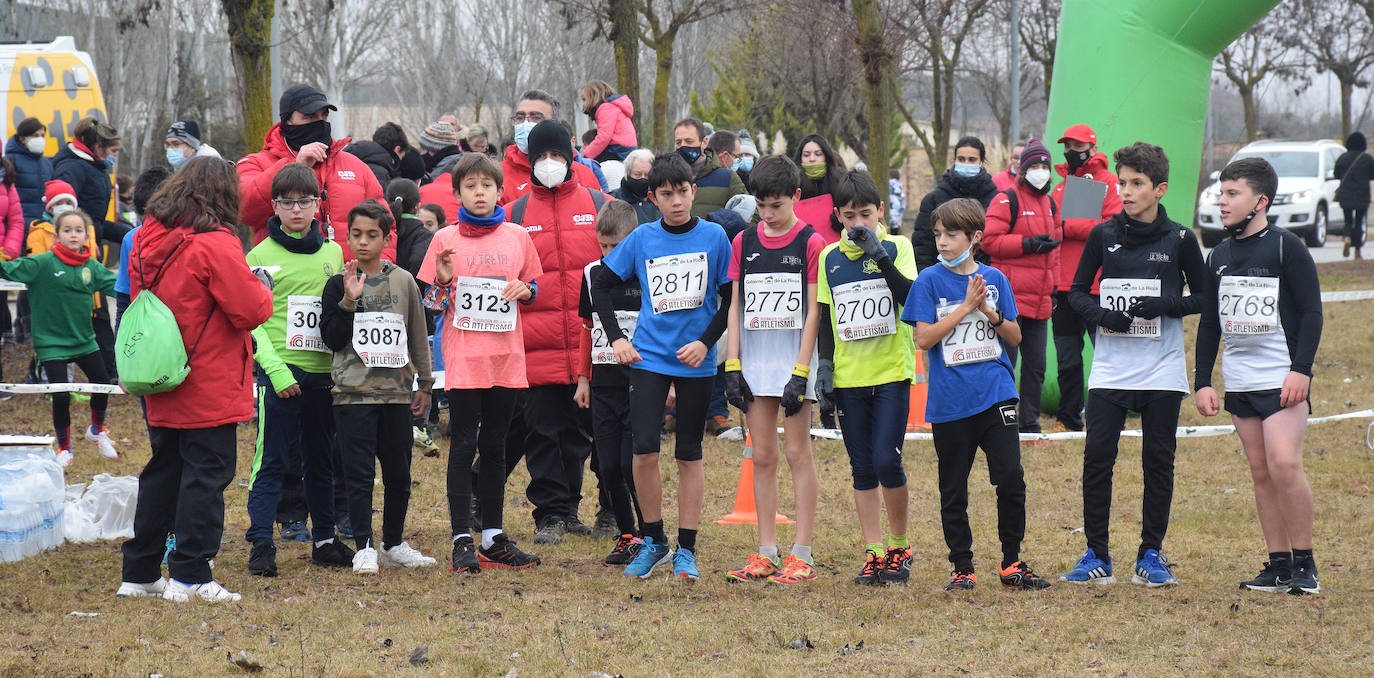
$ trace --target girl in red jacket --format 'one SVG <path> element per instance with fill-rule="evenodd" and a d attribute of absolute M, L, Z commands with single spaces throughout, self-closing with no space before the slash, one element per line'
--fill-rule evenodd
<path fill-rule="evenodd" d="M 145 288 L 154 292 L 173 314 L 188 354 L 190 371 L 182 385 L 170 391 L 145 397 L 151 457 L 140 475 L 133 538 L 123 544 L 123 571 L 118 597 L 160 596 L 181 603 L 196 598 L 212 603 L 240 600 L 214 580 L 210 564 L 221 543 L 224 520 L 224 490 L 235 476 L 237 424 L 250 420 L 253 412 L 251 331 L 272 316 L 272 292 L 249 271 L 242 249 L 248 233 L 238 232 L 239 182 L 233 165 L 221 159 L 205 157 L 189 160 L 150 199 L 142 228 L 136 232 L 129 257 L 131 295 L 135 301 Z M 167 559 L 169 580 L 160 576 L 167 533 L 176 533 L 176 546 Z"/>
<path fill-rule="evenodd" d="M 584 112 L 596 120 L 596 138 L 583 149 L 582 155 L 600 162 L 611 160 L 623 161 L 630 151 L 637 147 L 637 135 L 633 122 L 634 108 L 631 99 L 627 96 L 615 93 L 608 83 L 599 80 L 586 83 L 579 90 Z"/>
<path fill-rule="evenodd" d="M 1057 286 L 1060 265 L 1058 248 L 1062 240 L 1062 222 L 1049 196 L 1051 155 L 1041 141 L 1031 139 L 1023 150 L 1018 178 L 1014 186 L 998 195 L 988 207 L 983 247 L 991 259 L 991 265 L 1006 274 L 1014 292 L 1022 338 L 1019 349 L 1010 349 L 1010 356 L 1014 367 L 1019 353 L 1023 359 L 1019 389 L 1019 426 L 1021 432 L 1040 432 L 1039 420 L 1041 395 L 1045 373 L 1047 329 L 1053 306 L 1052 296 Z"/>

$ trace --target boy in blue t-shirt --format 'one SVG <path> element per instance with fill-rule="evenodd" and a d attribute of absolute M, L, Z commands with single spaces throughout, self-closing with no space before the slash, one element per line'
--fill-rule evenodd
<path fill-rule="evenodd" d="M 940 266 L 928 267 L 919 274 L 904 306 L 902 320 L 914 326 L 916 343 L 929 354 L 930 373 L 925 419 L 931 423 L 938 464 L 942 527 L 954 569 L 945 591 L 970 590 L 976 585 L 968 513 L 968 479 L 978 447 L 983 449 L 996 493 L 1003 556 L 999 573 L 1003 586 L 1020 589 L 1045 589 L 1051 584 L 1032 572 L 1019 556 L 1025 523 L 1025 485 L 1020 458 L 1016 386 L 1007 352 L 1021 342 L 1021 332 L 1015 321 L 1017 310 L 1010 284 L 1001 270 L 977 263 L 971 256 L 984 231 L 984 211 L 976 200 L 956 199 L 939 206 L 931 217 Z"/>
<path fill-rule="evenodd" d="M 701 443 L 715 372 L 715 345 L 727 325 L 732 287 L 727 275 L 732 246 L 720 225 L 690 216 L 695 190 L 690 166 L 676 153 L 656 157 L 648 176 L 650 198 L 663 215 L 661 220 L 639 226 L 605 257 L 591 284 L 592 301 L 619 364 L 630 365 L 630 416 L 634 451 L 633 478 L 643 517 L 644 545 L 623 574 L 647 579 L 655 568 L 672 560 L 675 577 L 697 580 L 696 537 L 705 493 Z M 675 553 L 668 549 L 662 516 L 662 483 L 659 471 L 660 429 L 669 388 L 675 388 L 679 424 L 675 452 L 680 477 L 678 549 Z M 641 308 L 632 340 L 625 337 L 616 317 L 613 291 L 618 284 L 635 278 L 640 282 Z"/>

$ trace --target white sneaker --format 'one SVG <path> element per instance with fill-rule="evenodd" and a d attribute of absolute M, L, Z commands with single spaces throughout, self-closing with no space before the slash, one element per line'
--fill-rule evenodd
<path fill-rule="evenodd" d="M 437 562 L 435 558 L 426 556 L 406 543 L 403 542 L 390 549 L 382 548 L 380 558 L 381 564 L 387 566 L 396 566 L 412 568 L 417 567 L 434 566 Z"/>
<path fill-rule="evenodd" d="M 355 574 L 376 574 L 378 571 L 378 551 L 374 548 L 370 546 L 355 551 L 353 559 L 353 570 Z"/>
<path fill-rule="evenodd" d="M 56 454 L 56 461 L 64 467 L 70 466 L 73 460 L 73 452 L 69 449 L 59 449 Z"/>
<path fill-rule="evenodd" d="M 193 585 L 183 583 L 171 578 L 162 594 L 163 599 L 175 602 L 187 602 L 193 597 L 208 602 L 236 602 L 241 600 L 241 594 L 231 592 L 225 589 L 216 581 Z"/>
<path fill-rule="evenodd" d="M 150 583 L 146 583 L 122 582 L 116 594 L 118 598 L 135 597 L 160 596 L 165 592 L 168 583 L 167 579 L 161 577 L 157 580 Z"/>
<path fill-rule="evenodd" d="M 119 455 L 110 438 L 107 430 L 102 430 L 95 432 L 94 424 L 86 429 L 84 436 L 86 440 L 91 441 L 96 443 L 100 455 L 107 459 L 117 459 Z"/>

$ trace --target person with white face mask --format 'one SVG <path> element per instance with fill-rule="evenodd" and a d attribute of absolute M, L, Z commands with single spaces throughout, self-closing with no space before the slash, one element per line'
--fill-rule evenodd
<path fill-rule="evenodd" d="M 45 184 L 52 179 L 53 171 L 52 160 L 45 155 L 48 140 L 45 127 L 39 119 L 30 117 L 18 123 L 14 135 L 5 143 L 4 156 L 11 161 L 15 169 L 15 186 L 18 193 L 25 225 L 41 217 L 45 207 L 43 199 Z"/>
<path fill-rule="evenodd" d="M 988 208 L 982 248 L 989 254 L 992 266 L 1004 272 L 1010 281 L 1019 314 L 1016 320 L 1023 334 L 1020 346 L 1009 351 L 1013 366 L 1019 357 L 1024 360 L 1021 370 L 1018 420 L 1020 432 L 1039 432 L 1041 392 L 1045 373 L 1047 332 L 1060 268 L 1059 247 L 1063 237 L 1062 219 L 1048 194 L 1051 190 L 1049 150 L 1038 140 L 1030 140 L 1023 151 L 1018 180 L 1012 188 L 998 194 Z"/>
<path fill-rule="evenodd" d="M 503 205 L 509 205 L 530 191 L 532 186 L 533 155 L 529 151 L 530 134 L 541 121 L 557 121 L 560 108 L 558 100 L 545 91 L 536 89 L 525 92 L 517 103 L 509 120 L 513 127 L 513 143 L 506 148 L 502 164 L 504 181 L 499 202 Z M 575 181 L 583 186 L 598 188 L 601 184 L 592 169 L 580 163 L 569 160 Z"/>

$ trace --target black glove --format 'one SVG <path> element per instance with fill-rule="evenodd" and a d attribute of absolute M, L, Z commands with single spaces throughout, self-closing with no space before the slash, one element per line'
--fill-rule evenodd
<path fill-rule="evenodd" d="M 1106 310 L 1100 320 L 1099 325 L 1104 328 L 1119 333 L 1125 333 L 1129 331 L 1132 323 L 1132 317 L 1123 312 L 1111 310 Z"/>
<path fill-rule="evenodd" d="M 833 360 L 820 359 L 816 374 L 815 391 L 818 405 L 823 410 L 833 410 L 834 400 Z"/>
<path fill-rule="evenodd" d="M 740 365 L 738 360 L 727 360 L 725 366 L 725 386 L 727 398 L 729 404 L 746 413 L 754 399 L 751 389 L 740 371 Z"/>
<path fill-rule="evenodd" d="M 889 258 L 887 253 L 878 238 L 874 230 L 866 226 L 855 226 L 850 229 L 849 236 L 850 241 L 861 248 L 864 254 L 877 261 Z"/>
<path fill-rule="evenodd" d="M 808 378 L 807 374 L 797 374 L 802 369 L 797 369 L 785 385 L 781 397 L 781 404 L 785 417 L 790 417 L 798 413 L 802 408 L 804 401 Z M 798 368 L 806 368 L 805 372 L 809 373 L 809 366 L 803 366 L 799 365 Z"/>
<path fill-rule="evenodd" d="M 1146 319 L 1154 319 L 1164 315 L 1176 315 L 1175 306 L 1179 299 L 1172 297 L 1146 297 L 1135 302 L 1127 311 L 1130 316 Z"/>
<path fill-rule="evenodd" d="M 1052 251 L 1059 246 L 1062 240 L 1054 239 L 1046 234 L 1042 234 L 1031 237 L 1024 237 L 1022 240 L 1023 252 L 1026 254 L 1045 254 Z"/>

